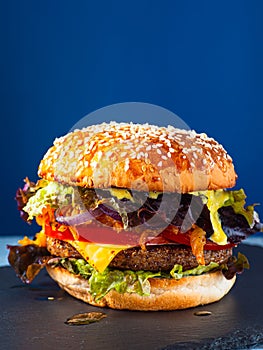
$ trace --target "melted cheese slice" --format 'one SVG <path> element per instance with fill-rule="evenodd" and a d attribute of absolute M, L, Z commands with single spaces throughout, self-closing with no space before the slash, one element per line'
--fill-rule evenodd
<path fill-rule="evenodd" d="M 210 218 L 214 231 L 210 238 L 212 241 L 220 245 L 226 245 L 227 243 L 227 237 L 225 233 L 222 228 L 221 223 L 218 212 L 216 211 L 210 211 Z"/>
<path fill-rule="evenodd" d="M 70 226 L 70 230 L 75 240 L 67 240 L 67 242 L 71 244 L 82 256 L 92 266 L 99 272 L 103 272 L 117 254 L 121 251 L 126 249 L 130 247 L 129 245 L 123 245 L 99 244 L 88 242 L 82 242 L 78 240 L 79 237 L 77 232 L 74 227 Z"/>
<path fill-rule="evenodd" d="M 120 200 L 125 199 L 131 200 L 132 201 L 134 200 L 129 190 L 120 188 L 109 188 L 109 190 L 112 196 L 113 196 Z M 156 199 L 158 198 L 159 194 L 163 193 L 161 192 L 153 191 L 149 191 L 148 196 L 149 198 Z"/>
<path fill-rule="evenodd" d="M 121 251 L 128 248 L 128 246 L 101 245 L 93 243 L 76 241 L 68 241 L 83 257 L 86 261 L 98 271 L 102 273 L 110 263 L 115 256 Z"/>
<path fill-rule="evenodd" d="M 129 191 L 127 189 L 115 188 L 110 188 L 109 190 L 112 196 L 113 196 L 120 200 L 125 199 L 127 199 L 133 201 L 133 198 Z"/>
<path fill-rule="evenodd" d="M 221 222 L 219 217 L 218 210 L 227 201 L 229 196 L 228 193 L 222 190 L 218 190 L 216 191 L 207 191 L 206 190 L 205 195 L 207 198 L 207 202 L 206 204 L 210 212 L 210 218 L 214 231 L 210 238 L 212 241 L 220 245 L 224 245 L 227 244 L 227 237 L 225 233 L 222 228 Z"/>

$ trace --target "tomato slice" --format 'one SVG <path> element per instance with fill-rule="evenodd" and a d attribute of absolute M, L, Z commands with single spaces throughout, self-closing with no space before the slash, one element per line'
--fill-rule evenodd
<path fill-rule="evenodd" d="M 189 233 L 178 233 L 176 234 L 171 231 L 172 230 L 167 229 L 166 230 L 162 232 L 162 234 L 163 236 L 171 241 L 181 244 L 187 245 L 190 246 L 190 238 Z M 236 244 L 230 243 L 229 243 L 225 245 L 219 245 L 207 239 L 204 248 L 206 250 L 222 250 L 234 247 L 235 245 Z"/>
<path fill-rule="evenodd" d="M 90 242 L 98 244 L 108 244 L 118 246 L 136 246 L 140 245 L 140 234 L 133 231 L 117 231 L 110 227 L 94 224 L 85 225 L 85 224 L 76 226 L 75 228 L 79 236 L 79 241 L 84 242 Z M 147 237 L 149 238 L 146 244 L 152 245 L 176 243 L 190 246 L 190 240 L 189 233 L 179 233 L 175 234 L 168 226 L 161 234 L 155 237 Z M 75 240 L 69 228 L 63 231 L 59 231 L 59 226 L 55 229 L 50 225 L 46 224 L 45 229 L 45 234 L 50 237 L 56 238 L 60 240 Z M 226 245 L 219 245 L 207 239 L 204 249 L 207 250 L 222 250 L 234 247 L 236 244 L 229 243 Z"/>
<path fill-rule="evenodd" d="M 83 224 L 81 225 L 75 226 L 75 230 L 76 230 L 79 236 L 77 241 L 86 242 L 90 242 L 100 244 L 108 244 L 118 246 L 118 245 L 123 246 L 123 245 L 132 246 L 140 245 L 139 244 L 140 235 L 135 232 L 127 231 L 117 231 L 110 227 L 94 224 L 89 224 L 87 225 Z M 45 229 L 45 234 L 50 237 L 59 239 L 60 240 L 75 240 L 69 228 L 63 231 L 59 231 L 60 224 L 55 228 L 50 225 L 46 224 Z"/>
<path fill-rule="evenodd" d="M 69 228 L 68 228 L 64 231 L 59 231 L 59 227 L 56 229 L 52 228 L 51 225 L 46 224 L 45 227 L 45 233 L 47 236 L 61 240 L 74 240 L 74 238 Z"/>
<path fill-rule="evenodd" d="M 84 240 L 99 244 L 111 244 L 116 246 L 120 245 L 121 246 L 126 245 L 130 246 L 134 246 L 139 245 L 140 234 L 132 231 L 124 231 L 126 230 L 117 231 L 112 228 L 108 226 L 99 225 L 95 224 L 91 224 L 87 225 L 83 224 L 75 227 L 76 230 L 79 235 L 80 239 L 84 239 Z"/>

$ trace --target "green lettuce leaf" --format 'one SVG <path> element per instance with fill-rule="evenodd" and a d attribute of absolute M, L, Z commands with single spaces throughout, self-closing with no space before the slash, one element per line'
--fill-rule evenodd
<path fill-rule="evenodd" d="M 26 205 L 22 210 L 29 214 L 28 220 L 32 220 L 36 216 L 41 215 L 43 208 L 47 207 L 47 204 L 53 208 L 57 208 L 60 204 L 60 206 L 68 205 L 74 192 L 74 188 L 70 186 L 66 186 L 55 182 L 47 182 L 45 186 L 37 190 L 34 196 L 30 197 Z"/>
<path fill-rule="evenodd" d="M 65 268 L 70 272 L 74 274 L 78 274 L 82 276 L 84 278 L 89 279 L 91 276 L 92 272 L 94 269 L 92 266 L 83 259 L 67 258 L 59 259 L 58 257 L 57 262 L 58 263 L 56 264 L 61 265 Z"/>
<path fill-rule="evenodd" d="M 182 277 L 198 275 L 209 272 L 213 270 L 218 269 L 219 266 L 220 265 L 214 262 L 210 262 L 210 264 L 208 265 L 199 265 L 196 267 L 195 268 L 184 271 L 182 265 L 180 265 L 176 264 L 172 270 L 171 269 L 170 274 L 173 278 L 177 279 L 181 279 Z"/>
<path fill-rule="evenodd" d="M 150 278 L 162 276 L 160 272 L 138 271 L 135 272 L 128 270 L 123 271 L 106 268 L 103 273 L 100 273 L 93 268 L 90 264 L 83 259 L 75 259 L 71 258 L 57 259 L 56 258 L 50 263 L 54 265 L 60 265 L 67 269 L 70 273 L 78 274 L 87 279 L 89 279 L 90 291 L 95 300 L 99 300 L 105 296 L 109 291 L 114 289 L 120 293 L 136 293 L 140 295 L 145 296 L 150 294 L 150 284 L 148 280 Z"/>
<path fill-rule="evenodd" d="M 249 225 L 252 226 L 254 221 L 254 205 L 252 205 L 245 207 L 245 201 L 246 197 L 245 193 L 243 189 L 232 191 L 227 191 L 228 195 L 228 198 L 226 202 L 225 200 L 224 206 L 232 206 L 236 214 L 240 214 L 244 216 L 246 219 Z"/>
<path fill-rule="evenodd" d="M 106 269 L 102 274 L 96 271 L 92 274 L 89 280 L 90 286 L 90 291 L 93 296 L 96 300 L 99 300 L 105 296 L 109 291 L 113 289 L 120 293 L 136 293 L 142 296 L 150 295 L 150 284 L 148 280 L 150 278 L 156 277 L 161 275 L 159 271 L 158 273 L 140 271 L 136 272 L 128 270 L 123 271 L 117 270 Z"/>

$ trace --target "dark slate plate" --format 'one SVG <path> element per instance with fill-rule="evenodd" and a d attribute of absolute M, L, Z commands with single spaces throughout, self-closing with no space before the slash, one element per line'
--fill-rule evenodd
<path fill-rule="evenodd" d="M 44 270 L 40 274 L 31 285 L 24 285 L 18 280 L 10 267 L 0 267 L 0 278 L 1 282 L 0 291 L 0 349 L 75 349 L 210 349 L 236 349 L 263 348 L 263 248 L 241 245 L 239 251 L 243 252 L 250 259 L 251 269 L 240 276 L 231 292 L 219 302 L 197 308 L 179 311 L 167 312 L 142 312 L 118 311 L 93 307 L 71 297 L 57 287 Z M 98 322 L 87 325 L 75 326 L 65 324 L 66 319 L 75 314 L 94 311 L 103 312 L 108 316 Z M 196 311 L 211 311 L 209 316 L 195 316 Z"/>

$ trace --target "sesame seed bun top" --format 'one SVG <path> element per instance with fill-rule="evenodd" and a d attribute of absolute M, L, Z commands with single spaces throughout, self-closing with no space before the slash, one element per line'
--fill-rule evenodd
<path fill-rule="evenodd" d="M 180 192 L 184 193 L 201 190 L 213 190 L 234 187 L 236 180 L 236 175 L 231 158 L 220 144 L 203 133 L 199 134 L 194 131 L 178 129 L 171 126 L 162 127 L 146 124 L 120 123 L 112 122 L 89 126 L 80 130 L 76 130 L 55 140 L 53 145 L 46 153 L 39 166 L 39 176 L 45 179 L 71 185 L 92 188 L 101 188 L 118 187 L 139 190 L 169 192 Z"/>

